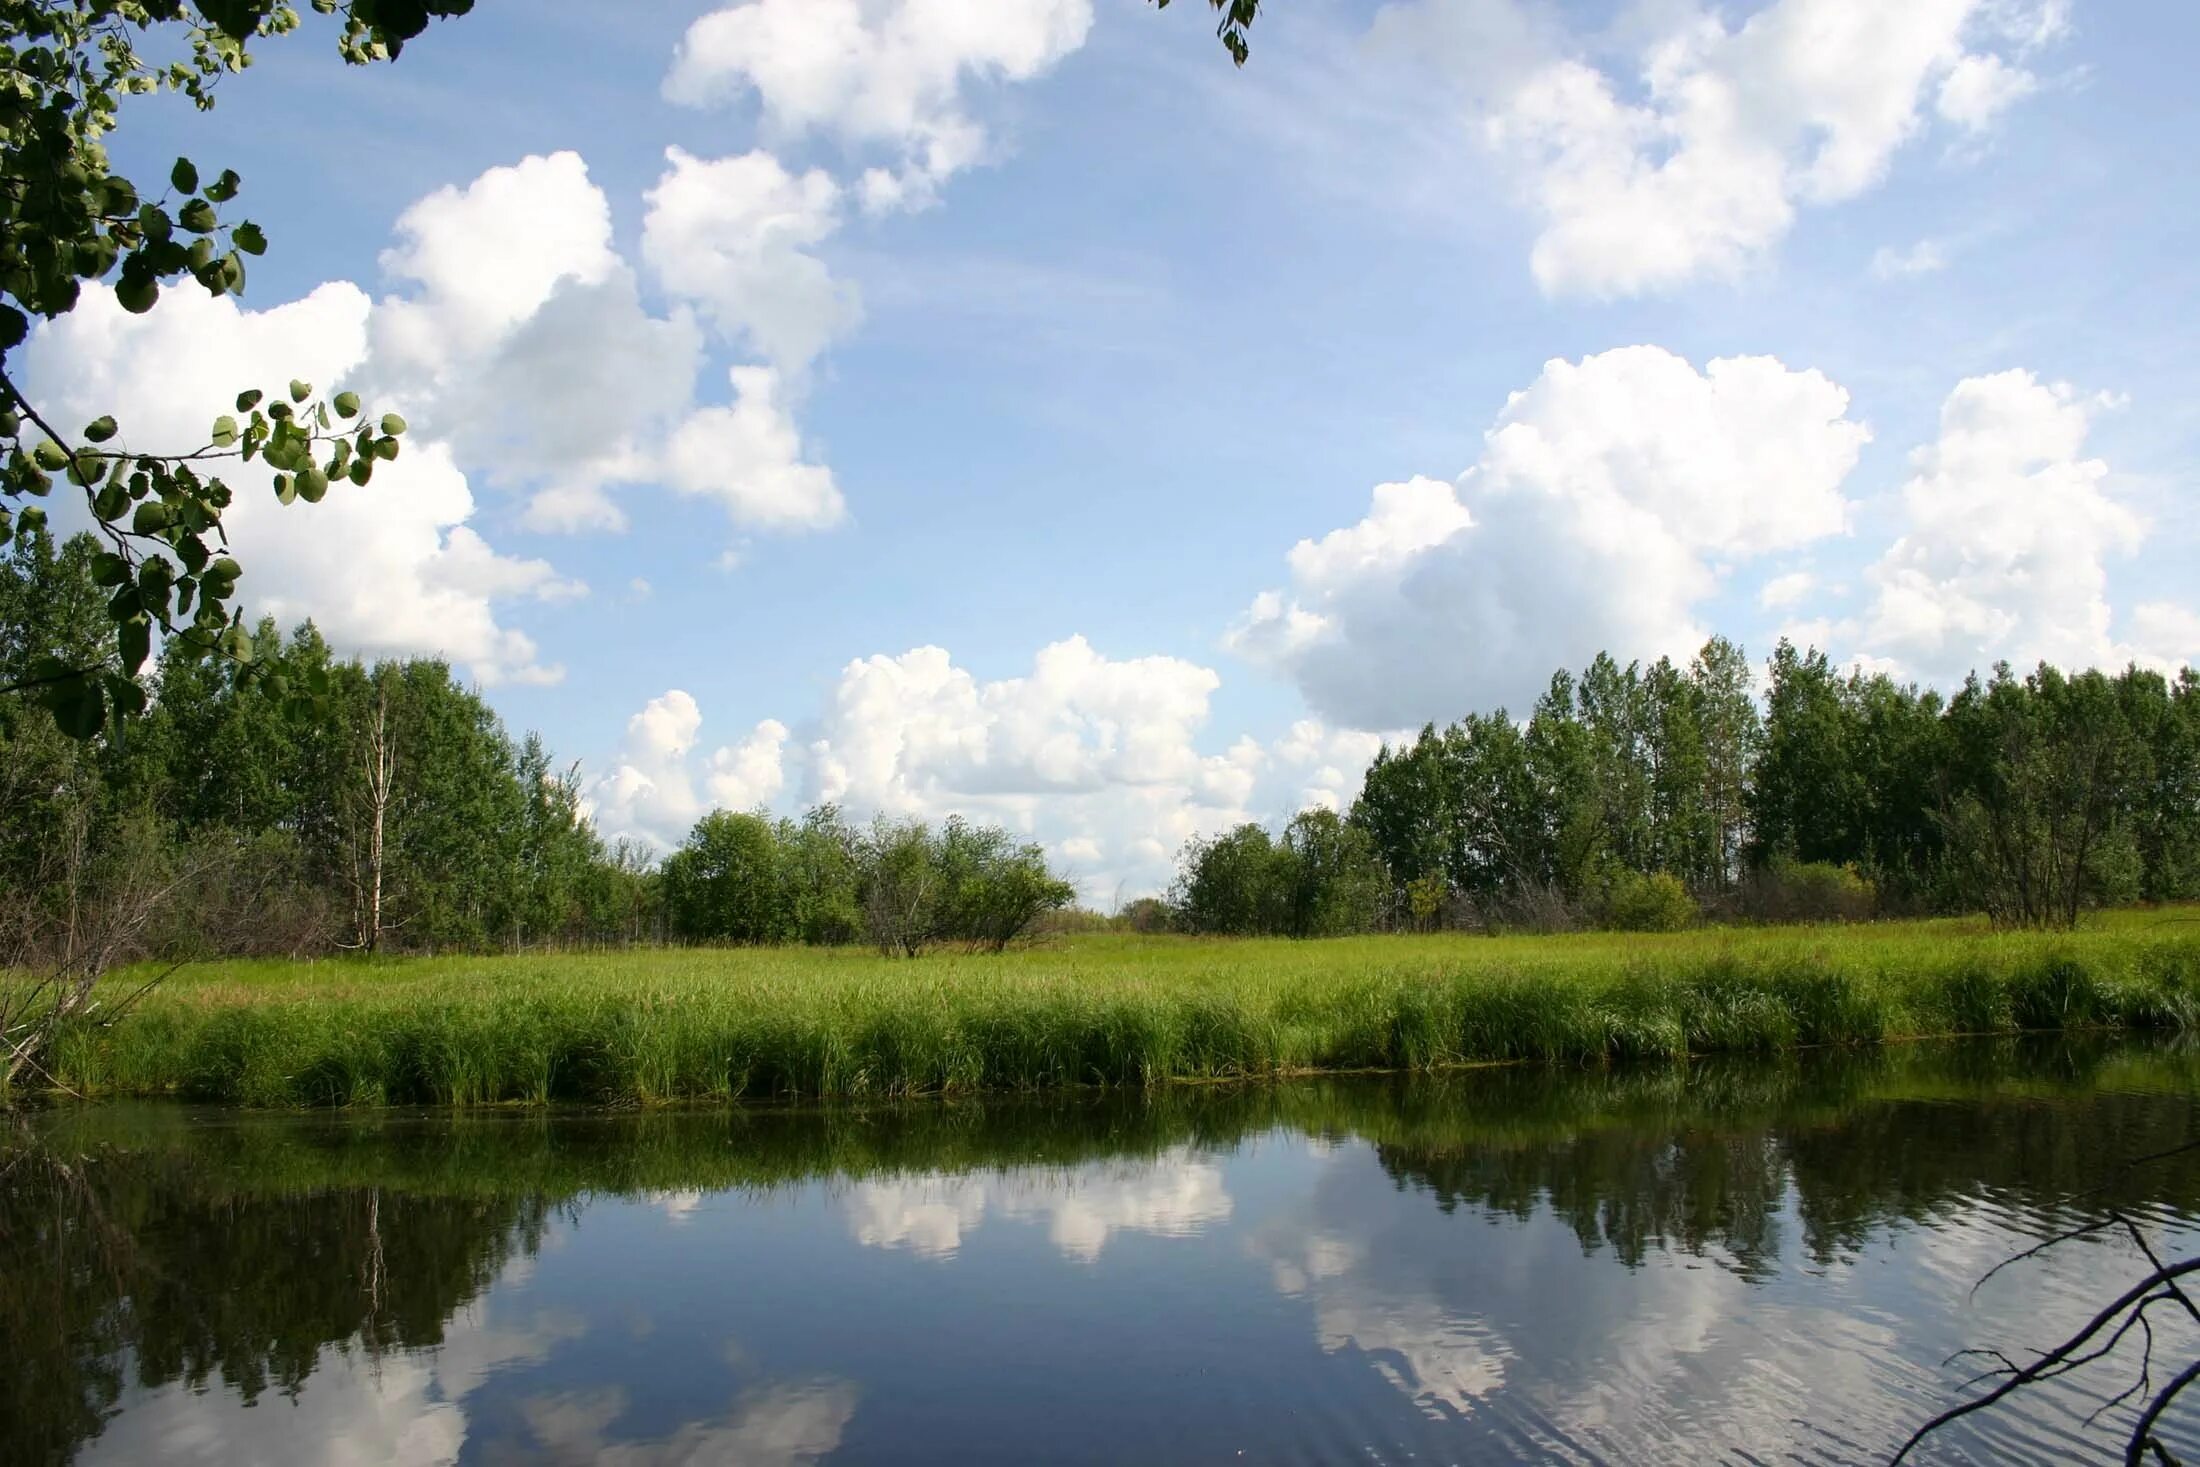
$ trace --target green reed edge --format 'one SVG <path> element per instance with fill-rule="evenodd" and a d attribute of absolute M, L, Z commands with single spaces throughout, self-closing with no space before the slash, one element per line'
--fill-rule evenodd
<path fill-rule="evenodd" d="M 2114 913 L 2073 934 L 2004 934 L 1956 920 L 1810 928 L 1718 929 L 1669 936 L 1373 937 L 1310 942 L 1091 937 L 1002 956 L 947 954 L 898 963 L 853 950 L 762 949 L 322 962 L 215 962 L 180 971 L 113 1030 L 80 1030 L 60 1046 L 54 1079 L 83 1096 L 170 1095 L 264 1106 L 640 1103 L 905 1096 L 1512 1062 L 1579 1064 L 1888 1042 L 1929 1036 L 2111 1028 L 2186 1031 L 2200 1018 L 2200 926 L 2181 913 Z"/>

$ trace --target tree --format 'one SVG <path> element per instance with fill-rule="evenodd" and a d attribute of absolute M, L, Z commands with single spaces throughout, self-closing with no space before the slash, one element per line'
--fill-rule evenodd
<path fill-rule="evenodd" d="M 1564 670 L 1556 673 L 1532 715 L 1525 741 L 1537 815 L 1533 864 L 1521 872 L 1522 885 L 1548 888 L 1575 902 L 1594 889 L 1610 859 L 1606 843 L 1608 831 L 1600 802 L 1592 735 L 1576 714 L 1575 683 Z"/>
<path fill-rule="evenodd" d="M 1650 805 L 1646 868 L 1675 874 L 1693 891 L 1715 891 L 1724 885 L 1724 871 L 1719 844 L 1717 822 L 1708 802 L 1710 783 L 1704 704 L 1697 683 L 1662 657 L 1643 678 L 1644 727 L 1643 740 Z"/>
<path fill-rule="evenodd" d="M 1368 829 L 1324 808 L 1313 808 L 1296 815 L 1276 838 L 1258 824 L 1248 823 L 1210 839 L 1195 838 L 1184 846 L 1171 899 L 1176 925 L 1187 932 L 1214 935 L 1278 935 L 1306 937 L 1365 931 L 1377 924 L 1385 908 L 1388 880 Z"/>
<path fill-rule="evenodd" d="M 318 398 L 309 383 L 238 395 L 235 416 L 216 419 L 203 445 L 130 445 L 112 414 L 75 428 L 56 424 L 22 393 L 11 358 L 36 324 L 71 312 L 86 282 L 113 279 L 118 302 L 134 313 L 152 309 L 165 283 L 188 277 L 215 296 L 242 293 L 247 259 L 266 251 L 266 233 L 250 220 L 223 218 L 243 186 L 234 170 L 205 178 L 189 159 L 178 158 L 161 187 L 147 188 L 113 170 L 105 145 L 126 99 L 172 90 L 209 109 L 221 78 L 251 64 L 250 44 L 299 29 L 298 10 L 276 0 L 0 0 L 0 542 L 41 529 L 56 475 L 81 493 L 101 536 L 94 577 L 107 590 L 113 654 L 44 657 L 0 684 L 0 691 L 35 690 L 70 735 L 89 739 L 115 714 L 142 714 L 146 699 L 136 676 L 148 658 L 156 627 L 193 652 L 247 660 L 252 647 L 238 615 L 227 607 L 243 568 L 228 554 L 220 520 L 233 491 L 206 467 L 226 461 L 265 463 L 279 499 L 318 501 L 335 479 L 367 483 L 376 463 L 395 458 L 405 425 L 394 413 L 371 421 L 349 391 Z M 467 14 L 473 0 L 311 0 L 314 11 L 340 18 L 339 51 L 353 65 L 393 58 L 435 18 Z"/>
<path fill-rule="evenodd" d="M 916 957 L 944 934 L 941 897 L 942 874 L 933 851 L 931 833 L 920 820 L 892 821 L 881 815 L 866 834 L 862 845 L 860 899 L 864 928 L 869 939 L 887 956 Z"/>
<path fill-rule="evenodd" d="M 1311 808 L 1298 813 L 1286 827 L 1278 847 L 1288 859 L 1284 864 L 1290 880 L 1287 932 L 1294 937 L 1334 936 L 1366 931 L 1377 925 L 1384 911 L 1386 879 L 1368 834 L 1327 808 Z"/>
<path fill-rule="evenodd" d="M 589 930 L 590 874 L 606 860 L 602 844 L 582 812 L 578 762 L 557 769 L 540 735 L 529 733 L 520 745 L 515 772 L 520 796 L 520 817 L 513 844 L 513 884 L 505 922 L 516 947 L 531 936 L 553 940 Z"/>
<path fill-rule="evenodd" d="M 666 904 L 675 933 L 693 940 L 754 944 L 778 941 L 787 930 L 782 913 L 779 845 L 771 823 L 761 815 L 714 811 L 700 819 L 679 851 L 667 860 L 665 868 Z"/>
<path fill-rule="evenodd" d="M 859 839 L 846 823 L 838 806 L 828 804 L 808 810 L 800 821 L 782 820 L 777 829 L 784 915 L 791 936 L 803 942 L 822 946 L 853 942 L 863 932 L 859 900 L 862 876 Z"/>
<path fill-rule="evenodd" d="M 2184 668 L 2173 681 L 2153 672 L 2132 668 L 2115 680 L 2122 717 L 2147 749 L 2146 778 L 2130 791 L 2123 818 L 2141 859 L 2141 897 L 2152 902 L 2186 899 L 2200 893 L 2200 674 Z"/>
<path fill-rule="evenodd" d="M 1449 752 L 1450 734 L 1439 734 L 1433 724 L 1425 726 L 1411 745 L 1379 748 L 1365 775 L 1352 811 L 1352 822 L 1364 831 L 1392 881 L 1401 889 L 1431 878 L 1445 880 L 1460 818 L 1459 797 Z"/>
<path fill-rule="evenodd" d="M 2071 927 L 2087 902 L 2106 902 L 2135 896 L 2141 884 L 2139 850 L 2125 818 L 2134 792 L 2151 779 L 2147 746 L 2129 725 L 2110 679 L 2095 670 L 2068 677 L 2045 664 L 2020 682 L 2004 663 L 1984 685 L 1974 677 L 1951 703 L 1947 718 L 1957 755 L 1941 817 L 1962 891 L 2002 925 Z"/>
<path fill-rule="evenodd" d="M 1853 816 L 1858 800 L 1852 747 L 1855 733 L 1839 679 L 1823 652 L 1802 652 L 1783 639 L 1772 656 L 1762 750 L 1751 790 L 1752 859 L 1760 863 L 1778 854 L 1809 862 L 1852 863 L 1861 853 Z"/>
<path fill-rule="evenodd" d="M 951 816 L 935 847 L 943 875 L 942 898 L 947 931 L 954 937 L 999 953 L 1028 930 L 1040 915 L 1067 907 L 1075 897 L 1075 887 L 1051 874 L 1040 846 L 1016 841 L 1000 827 L 973 827 Z"/>
<path fill-rule="evenodd" d="M 352 886 L 355 934 L 353 945 L 370 957 L 377 951 L 383 929 L 388 822 L 397 764 L 397 739 L 389 716 L 389 681 L 377 678 L 371 705 L 358 730 L 356 781 L 348 793 L 347 808 L 351 828 L 350 877 Z"/>
<path fill-rule="evenodd" d="M 1716 636 L 1706 643 L 1691 665 L 1689 675 L 1694 688 L 1703 753 L 1703 807 L 1712 829 L 1718 886 L 1731 889 L 1744 871 L 1744 853 L 1750 838 L 1749 807 L 1751 774 L 1763 735 L 1747 657 L 1739 645 Z"/>
<path fill-rule="evenodd" d="M 1277 933 L 1286 929 L 1295 883 L 1290 851 L 1281 849 L 1263 826 L 1250 822 L 1211 838 L 1192 838 L 1182 850 L 1170 902 L 1181 930 L 1201 935 L 1248 935 Z"/>

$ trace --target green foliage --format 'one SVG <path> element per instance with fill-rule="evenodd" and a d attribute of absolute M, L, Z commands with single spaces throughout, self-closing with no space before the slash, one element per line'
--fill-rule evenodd
<path fill-rule="evenodd" d="M 914 956 L 941 942 L 962 942 L 1001 952 L 1042 914 L 1069 906 L 1075 889 L 1052 875 L 1038 846 L 1018 843 L 999 827 L 973 826 L 953 816 L 936 832 L 921 821 L 879 819 L 858 845 L 858 898 L 865 935 L 888 956 Z"/>
<path fill-rule="evenodd" d="M 765 948 L 559 956 L 408 958 L 368 966 L 230 961 L 180 973 L 108 1035 L 58 1050 L 61 1081 L 86 1094 L 172 1094 L 273 1105 L 583 1101 L 625 1103 L 938 1093 L 1381 1068 L 1427 1069 L 1502 1060 L 1575 1065 L 1884 1041 L 1943 1033 L 2115 1027 L 2182 1031 L 2200 1021 L 2200 940 L 2191 926 L 2132 917 L 2069 934 L 1993 933 L 1977 922 L 1880 923 L 1795 933 L 1776 928 L 1527 938 L 1378 937 L 1222 943 L 1111 936 L 1074 938 L 997 957 L 952 951 L 896 962 L 855 949 Z"/>
<path fill-rule="evenodd" d="M 1605 924 L 1620 931 L 1677 932 L 1695 924 L 1701 914 L 1681 879 L 1667 872 L 1643 874 L 1624 870 L 1615 878 L 1604 899 Z"/>
<path fill-rule="evenodd" d="M 0 683 L 0 691 L 34 691 L 69 736 L 88 740 L 114 720 L 145 711 L 141 681 L 156 627 L 191 654 L 248 661 L 250 640 L 230 602 L 243 568 L 227 555 L 221 520 L 233 490 L 206 466 L 225 460 L 266 465 L 279 499 L 318 501 L 335 478 L 366 484 L 375 461 L 395 458 L 401 420 L 349 434 L 334 423 L 357 415 L 356 397 L 339 393 L 336 418 L 305 382 L 262 410 L 263 392 L 241 393 L 235 416 L 217 418 L 202 445 L 129 444 L 113 414 L 102 414 L 73 432 L 27 401 L 11 376 L 12 355 L 37 323 L 72 311 L 86 282 L 112 279 L 119 303 L 136 314 L 153 309 L 165 284 L 187 277 L 215 296 L 240 294 L 246 283 L 246 260 L 267 250 L 267 235 L 252 221 L 225 217 L 243 183 L 230 169 L 208 178 L 189 158 L 176 158 L 161 189 L 144 187 L 113 169 L 106 145 L 126 99 L 172 91 L 210 109 L 220 79 L 251 64 L 250 44 L 298 29 L 298 11 L 271 0 L 0 0 L 0 543 L 41 530 L 56 475 L 81 493 L 103 540 L 96 580 L 106 590 L 107 646 L 94 656 L 43 658 Z M 341 18 L 339 52 L 355 65 L 393 57 L 434 18 L 465 14 L 473 0 L 314 0 L 314 10 Z"/>
<path fill-rule="evenodd" d="M 1346 935 L 1374 929 L 1383 913 L 1387 881 L 1367 833 L 1326 808 L 1311 808 L 1296 815 L 1287 825 L 1278 848 L 1290 891 L 1287 935 L 1305 938 Z"/>
<path fill-rule="evenodd" d="M 761 815 L 717 811 L 700 818 L 682 847 L 665 862 L 663 875 L 667 907 L 675 931 L 692 940 L 741 943 L 769 943 L 789 936 L 789 913 L 783 908 L 779 845 L 771 822 Z"/>
<path fill-rule="evenodd" d="M 1756 920 L 1784 922 L 1860 921 L 1875 915 L 1878 897 L 1874 885 L 1852 866 L 1825 862 L 1805 862 L 1778 855 L 1750 876 L 1742 894 L 1741 913 Z"/>
<path fill-rule="evenodd" d="M 1954 752 L 1942 814 L 1952 883 L 1957 893 L 2008 926 L 2070 926 L 2084 907 L 2131 900 L 2149 885 L 2141 839 L 2159 834 L 2182 811 L 2145 808 L 2145 797 L 2156 792 L 2154 749 L 2130 715 L 2130 703 L 2154 690 L 2120 686 L 2097 671 L 2069 677 L 2045 665 L 2020 682 L 2004 664 L 1984 685 L 1974 677 L 1951 703 L 1946 720 Z"/>
<path fill-rule="evenodd" d="M 813 808 L 800 822 L 720 811 L 704 816 L 662 868 L 666 908 L 672 932 L 688 941 L 753 944 L 797 941 L 830 945 L 865 936 L 888 954 L 911 956 L 943 941 L 1003 950 L 1040 916 L 1068 905 L 1074 890 L 1051 874 L 1038 847 L 1017 843 L 1003 830 L 951 819 L 936 831 L 921 821 L 880 821 L 860 835 L 847 827 L 836 807 Z"/>
<path fill-rule="evenodd" d="M 1237 66 L 1243 66 L 1249 57 L 1249 30 L 1259 14 L 1261 0 L 1209 0 L 1210 5 L 1218 13 L 1217 35 Z M 1171 0 L 1153 0 L 1157 8 L 1166 9 Z"/>
<path fill-rule="evenodd" d="M 1247 824 L 1212 839 L 1194 839 L 1185 846 L 1171 903 L 1175 926 L 1186 932 L 1219 935 L 1335 936 L 1371 930 L 1379 924 L 1387 897 L 1387 879 L 1373 839 L 1365 826 L 1345 821 L 1333 811 L 1316 808 L 1295 815 L 1278 839 L 1256 824 Z"/>
<path fill-rule="evenodd" d="M 1610 912 L 1609 892 L 1664 872 L 1711 912 L 1774 920 L 1853 920 L 1881 911 L 1982 910 L 2008 925 L 2071 925 L 2083 910 L 2138 898 L 2160 901 L 2200 896 L 2200 675 L 2065 673 L 2044 666 L 2020 681 L 2005 668 L 1952 700 L 1879 674 L 1837 673 L 1824 654 L 1780 644 L 1760 716 L 1741 649 L 1714 638 L 1684 671 L 1663 659 L 1645 669 L 1600 654 L 1578 678 L 1558 672 L 1523 728 L 1502 710 L 1423 730 L 1410 745 L 1381 750 L 1368 770 L 1350 822 L 1367 832 L 1391 888 L 1387 909 L 1398 926 L 1453 921 L 1560 931 L 1584 912 Z M 1188 853 L 1248 865 L 1258 853 L 1239 836 L 1243 850 Z M 1212 930 L 1282 931 L 1232 915 Z M 1219 911 L 1194 882 L 1183 894 Z"/>
<path fill-rule="evenodd" d="M 1206 935 L 1246 935 L 1287 933 L 1296 881 L 1289 856 L 1262 826 L 1249 823 L 1212 838 L 1193 838 L 1180 854 L 1178 878 L 1169 898 L 1176 925 L 1185 932 Z"/>
<path fill-rule="evenodd" d="M 423 949 L 656 937 L 653 862 L 634 851 L 607 852 L 581 813 L 577 770 L 556 768 L 539 738 L 513 744 L 490 709 L 440 662 L 387 663 L 372 669 L 337 660 L 309 623 L 287 638 L 266 621 L 247 633 L 243 659 L 203 659 L 172 640 L 161 648 L 149 707 L 126 730 L 80 741 L 67 738 L 20 693 L 0 694 L 0 924 L 64 897 L 71 839 L 95 861 L 140 822 L 162 833 L 178 868 L 196 873 L 145 941 L 175 953 L 314 952 L 357 932 L 366 817 L 359 737 L 374 709 L 383 706 L 397 755 L 385 821 L 385 922 L 394 944 Z M 42 530 L 0 551 L 0 679 L 45 660 L 98 657 L 106 628 L 97 544 L 86 534 L 58 546 Z"/>
<path fill-rule="evenodd" d="M 1613 870 L 1670 870 L 1696 892 L 1728 890 L 1742 876 L 1749 777 L 1760 733 L 1745 657 L 1734 644 L 1714 638 L 1685 671 L 1663 659 L 1646 669 L 1601 655 L 1579 678 L 1557 673 L 1524 727 L 1503 710 L 1469 715 L 1442 731 L 1427 726 L 1410 746 L 1379 751 L 1352 811 L 1352 822 L 1368 831 L 1394 888 L 1392 908 L 1420 924 L 1462 913 L 1488 921 L 1538 907 L 1593 905 Z"/>

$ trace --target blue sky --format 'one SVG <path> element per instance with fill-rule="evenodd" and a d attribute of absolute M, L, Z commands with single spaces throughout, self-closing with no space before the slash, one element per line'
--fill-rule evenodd
<path fill-rule="evenodd" d="M 1349 793 L 1383 732 L 1525 698 L 1557 662 L 1684 651 L 1715 629 L 1764 654 L 1783 631 L 1904 676 L 1942 681 L 1997 658 L 2174 665 L 2200 653 L 2193 564 L 2195 99 L 2183 66 L 2200 35 L 2190 6 L 2081 0 L 1778 0 L 1772 4 L 1279 0 L 1235 72 L 1191 0 L 1160 14 L 1133 0 L 768 0 L 604 6 L 488 0 L 382 69 L 346 70 L 323 36 L 271 44 L 208 115 L 147 103 L 116 148 L 134 172 L 157 176 L 176 152 L 244 174 L 243 208 L 274 240 L 239 312 L 177 293 L 141 322 L 96 298 L 32 349 L 42 391 L 186 436 L 240 386 L 313 371 L 405 409 L 417 428 L 401 481 L 294 514 L 246 493 L 243 595 L 367 654 L 448 654 L 508 719 L 582 761 L 602 827 L 666 840 L 714 802 L 971 814 L 1030 830 L 1103 902 L 1160 884 L 1184 836 Z"/>

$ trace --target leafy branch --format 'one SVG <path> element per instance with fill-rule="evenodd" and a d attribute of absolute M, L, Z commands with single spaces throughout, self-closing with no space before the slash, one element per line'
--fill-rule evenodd
<path fill-rule="evenodd" d="M 1221 16 L 1216 33 L 1237 66 L 1244 66 L 1249 56 L 1249 30 L 1257 17 L 1262 0 L 1209 0 L 1210 5 Z M 1166 9 L 1172 0 L 1153 0 L 1157 8 Z"/>
<path fill-rule="evenodd" d="M 133 314 L 153 310 L 165 286 L 188 276 L 217 298 L 245 290 L 247 259 L 266 252 L 268 237 L 256 223 L 223 217 L 243 186 L 233 169 L 205 178 L 190 158 L 177 158 L 157 195 L 113 170 L 104 144 L 127 98 L 171 91 L 208 110 L 221 80 L 251 65 L 251 44 L 300 29 L 298 8 L 275 0 L 0 0 L 0 543 L 45 529 L 44 499 L 58 476 L 80 489 L 105 548 L 94 565 L 95 579 L 108 591 L 114 645 L 97 664 L 42 660 L 0 693 L 35 692 L 72 737 L 93 738 L 115 716 L 141 713 L 147 699 L 137 680 L 158 632 L 197 653 L 249 663 L 251 643 L 229 601 L 243 569 L 231 555 L 221 516 L 233 500 L 228 484 L 199 466 L 222 460 L 267 464 L 278 500 L 318 502 L 339 479 L 365 486 L 376 463 L 396 458 L 404 423 L 394 413 L 370 424 L 351 392 L 316 401 L 310 384 L 291 382 L 287 396 L 245 391 L 197 449 L 151 453 L 120 446 L 116 418 L 105 414 L 67 435 L 28 399 L 9 363 L 36 323 L 74 310 L 85 282 L 111 280 L 117 302 Z M 352 65 L 392 59 L 435 18 L 468 14 L 474 0 L 310 0 L 313 11 L 339 20 L 338 51 Z M 154 37 L 174 59 L 149 63 L 138 48 Z"/>

